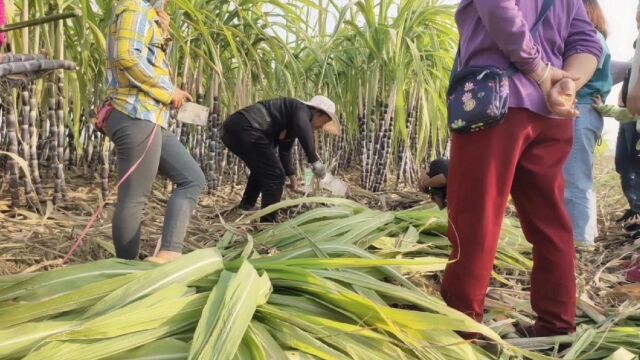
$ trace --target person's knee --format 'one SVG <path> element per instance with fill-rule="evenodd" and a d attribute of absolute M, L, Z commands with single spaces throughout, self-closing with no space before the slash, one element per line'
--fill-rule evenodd
<path fill-rule="evenodd" d="M 199 166 L 193 168 L 189 173 L 186 179 L 176 184 L 178 189 L 184 191 L 188 191 L 189 193 L 198 194 L 202 191 L 206 183 L 206 179 L 204 174 L 202 170 L 201 170 Z"/>
<path fill-rule="evenodd" d="M 198 193 L 202 191 L 206 183 L 206 178 L 202 170 L 198 167 L 197 171 L 195 172 L 191 182 L 192 183 L 192 187 L 197 190 Z"/>

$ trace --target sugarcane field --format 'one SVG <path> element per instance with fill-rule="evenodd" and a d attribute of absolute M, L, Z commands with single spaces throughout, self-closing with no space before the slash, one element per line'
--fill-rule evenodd
<path fill-rule="evenodd" d="M 640 359 L 640 121 L 640 48 L 635 48 L 640 22 L 640 1 L 579 0 L 0 0 L 0 359 L 104 360 L 337 360 Z"/>

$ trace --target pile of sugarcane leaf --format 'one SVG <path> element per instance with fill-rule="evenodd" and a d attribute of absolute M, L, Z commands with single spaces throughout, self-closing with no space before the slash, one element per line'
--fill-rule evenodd
<path fill-rule="evenodd" d="M 77 265 L 33 275 L 0 277 L 0 359 L 354 359 L 470 359 L 549 358 L 504 341 L 491 329 L 446 306 L 439 298 L 425 294 L 403 276 L 403 272 L 432 272 L 442 270 L 446 264 L 448 243 L 441 235 L 446 231 L 446 214 L 433 209 L 419 209 L 394 213 L 375 211 L 345 200 L 309 199 L 284 203 L 277 206 L 295 206 L 303 201 L 328 203 L 332 207 L 319 207 L 251 236 L 229 224 L 229 230 L 216 247 L 194 251 L 169 264 L 158 266 L 143 262 L 112 259 Z M 621 349 L 637 340 L 625 340 L 625 335 L 638 336 L 637 327 L 583 331 L 569 355 L 597 354 L 602 358 L 614 353 L 624 356 Z M 528 248 L 517 226 L 506 224 L 500 258 L 505 266 L 528 268 L 528 262 L 520 258 Z M 477 332 L 496 344 L 500 351 L 490 353 L 458 336 L 456 331 Z M 633 347 L 626 352 L 638 353 Z"/>

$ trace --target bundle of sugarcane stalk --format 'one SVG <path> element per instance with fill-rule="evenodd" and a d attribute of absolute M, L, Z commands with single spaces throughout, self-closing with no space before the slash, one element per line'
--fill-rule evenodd
<path fill-rule="evenodd" d="M 2 62 L 0 66 L 0 84 L 4 94 L 2 103 L 7 143 L 8 153 L 18 156 L 27 163 L 34 184 L 25 176 L 24 187 L 27 203 L 34 208 L 39 208 L 39 201 L 44 197 L 39 169 L 39 159 L 37 150 L 40 136 L 37 126 L 36 80 L 46 76 L 57 70 L 75 70 L 75 63 L 62 60 L 49 60 L 40 55 L 7 55 L 2 57 Z M 43 115 L 46 121 L 41 119 L 41 124 L 50 125 L 42 135 L 49 144 L 47 152 L 52 155 L 51 168 L 55 175 L 54 196 L 54 203 L 60 203 L 62 198 L 64 183 L 63 159 L 64 155 L 64 102 L 61 96 L 63 89 L 62 77 L 51 75 L 48 90 L 48 115 Z M 5 165 L 9 174 L 9 186 L 11 194 L 12 204 L 15 208 L 20 205 L 19 177 L 20 172 L 18 162 L 15 157 L 10 157 Z M 5 134 L 1 134 L 0 139 L 5 139 Z M 47 138 L 47 134 L 51 135 L 51 139 Z"/>
<path fill-rule="evenodd" d="M 143 262 L 112 259 L 77 265 L 45 273 L 0 277 L 0 358 L 17 359 L 411 359 L 461 359 L 522 358 L 543 359 L 548 357 L 515 346 L 503 340 L 491 329 L 446 306 L 439 298 L 427 295 L 402 275 L 418 271 L 432 273 L 443 269 L 447 261 L 447 241 L 441 235 L 446 229 L 446 214 L 430 207 L 392 213 L 370 210 L 350 201 L 333 199 L 311 199 L 306 201 L 326 203 L 333 206 L 316 208 L 288 221 L 251 236 L 234 227 L 219 240 L 217 247 L 195 251 L 170 264 L 158 266 Z M 576 341 L 568 355 L 597 354 L 601 358 L 625 351 L 637 355 L 636 341 L 627 337 L 639 335 L 638 327 L 620 327 L 581 332 L 579 339 L 543 339 L 546 347 L 555 342 Z M 503 229 L 500 262 L 527 269 L 531 264 L 514 260 L 511 251 L 526 251 L 527 247 L 518 228 L 510 223 Z M 491 353 L 459 337 L 455 331 L 477 331 L 502 350 Z M 286 202 L 265 211 L 302 204 L 300 200 Z"/>

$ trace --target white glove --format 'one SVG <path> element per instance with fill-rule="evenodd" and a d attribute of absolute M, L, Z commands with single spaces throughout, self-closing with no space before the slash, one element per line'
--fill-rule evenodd
<path fill-rule="evenodd" d="M 320 161 L 317 161 L 312 164 L 311 165 L 311 169 L 315 177 L 319 179 L 323 179 L 326 175 L 326 169 L 324 164 Z"/>

